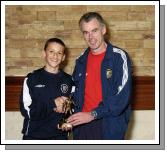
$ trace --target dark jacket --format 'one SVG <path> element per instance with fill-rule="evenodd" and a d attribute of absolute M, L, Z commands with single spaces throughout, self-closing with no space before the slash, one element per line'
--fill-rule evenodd
<path fill-rule="evenodd" d="M 63 115 L 61 113 L 57 113 L 53 110 L 56 106 L 54 100 L 56 98 L 62 96 L 67 96 L 67 97 L 71 94 L 71 90 L 73 83 L 71 76 L 62 71 L 61 71 L 57 74 L 53 74 L 46 71 L 42 68 L 37 70 L 36 70 L 32 73 L 28 74 L 24 81 L 23 88 L 20 99 L 20 106 L 21 114 L 23 115 L 24 119 L 23 127 L 22 132 L 24 135 L 32 137 L 38 139 L 48 139 L 53 137 L 55 139 L 60 137 L 60 136 L 65 139 L 67 139 L 67 133 L 57 129 L 57 125 L 60 121 L 61 120 Z"/>
<path fill-rule="evenodd" d="M 101 67 L 102 90 L 102 100 L 97 108 L 93 109 L 97 114 L 97 119 L 102 119 L 102 125 L 103 139 L 124 139 L 125 132 L 126 132 L 131 112 L 130 100 L 131 90 L 131 63 L 127 53 L 119 48 L 115 47 L 108 43 L 107 48 L 104 59 L 103 59 Z M 73 74 L 73 79 L 76 87 L 73 95 L 75 103 L 79 106 L 74 110 L 77 112 L 82 110 L 84 99 L 85 80 L 86 72 L 86 67 L 89 50 L 89 47 L 76 61 L 76 65 Z M 74 129 L 74 137 L 77 136 L 77 129 L 79 126 Z"/>

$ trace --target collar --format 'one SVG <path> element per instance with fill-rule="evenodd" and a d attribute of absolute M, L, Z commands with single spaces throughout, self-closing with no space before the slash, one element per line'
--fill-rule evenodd
<path fill-rule="evenodd" d="M 104 58 L 104 60 L 108 60 L 111 59 L 113 50 L 113 47 L 111 43 L 110 42 L 106 42 L 107 44 L 106 52 Z M 90 48 L 88 47 L 83 54 L 84 55 L 81 55 L 78 59 L 78 61 L 83 63 L 84 62 L 86 61 L 89 53 Z"/>
<path fill-rule="evenodd" d="M 104 60 L 108 60 L 112 58 L 113 47 L 111 43 L 109 41 L 107 44 L 106 52 L 104 58 Z"/>

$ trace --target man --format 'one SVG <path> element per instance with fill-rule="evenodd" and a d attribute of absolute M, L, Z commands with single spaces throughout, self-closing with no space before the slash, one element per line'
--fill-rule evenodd
<path fill-rule="evenodd" d="M 126 52 L 114 46 L 110 43 L 105 40 L 106 28 L 106 24 L 101 15 L 95 12 L 90 12 L 83 15 L 78 23 L 83 34 L 83 36 L 89 47 L 86 50 L 77 60 L 73 75 L 73 79 L 76 87 L 73 96 L 75 101 L 79 108 L 75 109 L 76 113 L 69 117 L 68 122 L 74 126 L 74 139 L 91 140 L 108 140 L 106 139 L 117 140 L 124 139 L 125 134 L 127 129 L 129 119 L 131 111 L 130 105 L 131 83 L 131 64 L 128 56 Z"/>

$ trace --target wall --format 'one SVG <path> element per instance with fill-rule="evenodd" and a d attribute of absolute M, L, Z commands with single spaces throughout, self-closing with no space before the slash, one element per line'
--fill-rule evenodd
<path fill-rule="evenodd" d="M 53 37 L 60 37 L 65 43 L 67 45 L 69 54 L 67 59 L 68 63 L 64 70 L 68 73 L 71 74 L 74 68 L 75 60 L 82 52 L 86 46 L 78 26 L 78 21 L 82 14 L 88 11 L 96 11 L 102 14 L 102 15 L 108 24 L 110 41 L 119 47 L 126 50 L 129 54 L 133 63 L 133 75 L 138 76 L 154 76 L 155 38 L 155 26 L 154 28 L 155 20 L 154 18 L 155 14 L 155 10 L 154 6 L 143 6 L 145 5 L 137 6 L 132 5 L 122 6 L 102 6 L 51 6 L 14 6 L 7 5 L 5 9 L 5 51 L 5 62 L 5 76 L 25 76 L 27 73 L 44 65 L 44 62 L 41 57 L 41 53 L 44 44 L 47 39 Z M 129 126 L 129 130 L 127 134 L 127 139 L 154 139 L 154 110 L 135 110 L 133 117 Z M 6 135 L 6 139 L 21 139 L 20 131 L 22 126 L 22 118 L 19 112 L 6 112 L 6 117 L 5 121 L 6 126 L 5 131 Z"/>
<path fill-rule="evenodd" d="M 8 76 L 25 75 L 29 72 L 37 68 L 41 67 L 44 63 L 41 57 L 41 52 L 43 48 L 45 42 L 48 38 L 53 37 L 58 37 L 62 39 L 65 43 L 69 49 L 68 64 L 64 70 L 70 74 L 71 74 L 74 66 L 76 57 L 79 56 L 86 46 L 81 33 L 78 26 L 78 21 L 81 16 L 84 13 L 88 11 L 96 11 L 100 13 L 108 23 L 109 35 L 108 33 L 111 42 L 121 48 L 126 50 L 129 54 L 132 60 L 133 64 L 134 75 L 143 76 L 149 75 L 154 76 L 154 56 L 155 28 L 154 26 L 155 22 L 154 16 L 155 10 L 154 6 L 143 6 L 145 5 L 137 6 L 132 5 L 122 6 L 107 6 L 109 5 L 101 6 L 76 6 L 55 6 L 57 5 L 49 6 L 11 6 L 7 5 L 5 11 L 5 19 L 6 29 L 5 34 L 6 36 L 5 40 L 6 44 L 5 54 L 6 52 L 6 75 Z"/>
<path fill-rule="evenodd" d="M 154 136 L 155 129 L 154 124 L 155 123 L 154 116 L 154 110 L 137 110 L 133 112 L 129 125 L 128 131 L 126 137 L 127 140 L 154 140 L 155 137 Z M 21 112 L 6 112 L 5 126 L 5 139 L 8 140 L 18 140 L 22 139 L 21 129 L 22 129 L 23 122 L 23 118 L 20 113 Z"/>

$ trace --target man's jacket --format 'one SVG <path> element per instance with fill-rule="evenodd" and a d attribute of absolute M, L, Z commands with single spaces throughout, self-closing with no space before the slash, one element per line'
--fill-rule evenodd
<path fill-rule="evenodd" d="M 131 91 L 131 62 L 129 58 L 127 53 L 119 48 L 115 47 L 108 43 L 106 51 L 101 67 L 102 90 L 102 100 L 97 108 L 93 109 L 97 114 L 97 119 L 102 119 L 103 137 L 104 140 L 111 139 L 115 140 L 124 139 L 125 133 L 127 129 L 130 115 L 131 113 L 130 99 Z M 75 83 L 75 91 L 73 95 L 75 101 L 77 106 L 75 110 L 77 112 L 82 111 L 84 99 L 85 82 L 86 74 L 86 70 L 87 60 L 89 52 L 89 47 L 76 61 L 76 65 L 73 74 L 73 79 Z M 74 137 L 77 136 L 77 129 L 79 126 L 74 129 Z"/>

